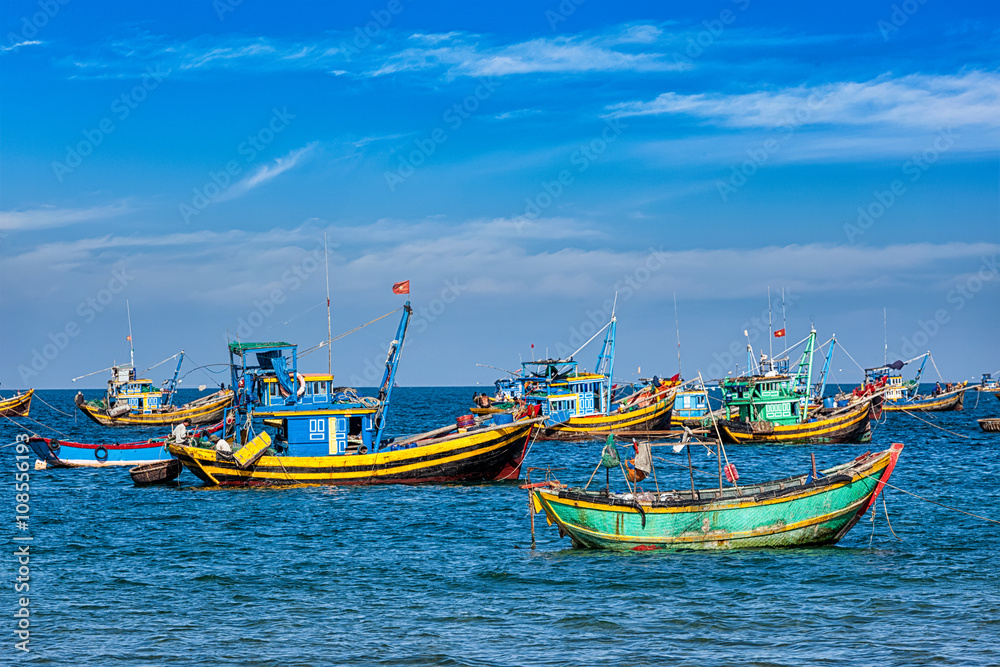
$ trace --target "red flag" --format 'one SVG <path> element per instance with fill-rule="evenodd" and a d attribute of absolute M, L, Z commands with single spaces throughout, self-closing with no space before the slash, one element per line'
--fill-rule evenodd
<path fill-rule="evenodd" d="M 127 336 L 127 341 L 131 342 L 131 336 L 129 336 L 131 335 Z"/>
<path fill-rule="evenodd" d="M 410 294 L 410 281 L 406 280 L 401 282 L 395 283 L 392 288 L 392 292 L 395 294 Z"/>
<path fill-rule="evenodd" d="M 782 328 L 782 329 L 774 331 L 774 337 L 784 337 L 786 332 L 784 328 Z"/>

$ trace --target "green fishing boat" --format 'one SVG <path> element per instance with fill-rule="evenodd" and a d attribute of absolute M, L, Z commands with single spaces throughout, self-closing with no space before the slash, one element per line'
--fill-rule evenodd
<path fill-rule="evenodd" d="M 659 493 L 647 492 L 613 493 L 576 488 L 566 489 L 551 481 L 531 490 L 533 509 L 544 513 L 549 523 L 557 526 L 561 536 L 569 536 L 575 547 L 628 551 L 694 549 L 721 549 L 818 546 L 835 544 L 855 525 L 873 504 L 894 469 L 903 445 L 896 442 L 887 451 L 866 453 L 847 463 L 824 470 L 753 485 Z"/>

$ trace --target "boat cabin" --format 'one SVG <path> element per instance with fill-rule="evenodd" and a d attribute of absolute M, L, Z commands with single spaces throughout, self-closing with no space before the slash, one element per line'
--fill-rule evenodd
<path fill-rule="evenodd" d="M 128 405 L 128 412 L 134 414 L 148 414 L 157 412 L 168 403 L 164 398 L 164 392 L 157 388 L 150 379 L 136 379 L 134 367 L 129 364 L 112 368 L 112 379 L 108 381 L 108 386 L 106 394 L 106 403 L 109 409 L 115 408 L 124 412 L 124 406 Z"/>
<path fill-rule="evenodd" d="M 549 417 L 552 422 L 562 422 L 572 417 L 604 414 L 607 407 L 608 381 L 604 375 L 578 371 L 577 362 L 569 360 L 542 360 L 522 363 L 522 375 L 515 379 L 521 388 L 521 394 L 529 405 L 540 405 L 541 415 Z"/>
<path fill-rule="evenodd" d="M 699 419 L 706 416 L 709 413 L 707 396 L 704 391 L 680 391 L 675 396 L 672 417 L 680 420 L 693 419 Z"/>
<path fill-rule="evenodd" d="M 808 392 L 803 392 L 799 389 L 795 378 L 787 375 L 769 375 L 732 378 L 727 378 L 720 381 L 720 388 L 723 393 L 723 399 L 727 407 L 739 409 L 739 420 L 744 422 L 765 421 L 780 425 L 794 425 L 804 421 L 808 410 Z"/>

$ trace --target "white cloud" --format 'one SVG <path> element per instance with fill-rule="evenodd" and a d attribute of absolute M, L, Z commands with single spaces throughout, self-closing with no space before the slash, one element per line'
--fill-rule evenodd
<path fill-rule="evenodd" d="M 243 196 L 248 192 L 270 181 L 296 166 L 302 158 L 306 156 L 317 146 L 317 142 L 313 142 L 301 148 L 292 151 L 288 154 L 274 160 L 273 164 L 262 165 L 250 175 L 234 184 L 219 195 L 214 201 L 220 202 L 234 199 Z"/>
<path fill-rule="evenodd" d="M 690 115 L 721 126 L 736 128 L 818 125 L 887 125 L 907 127 L 934 128 L 967 126 L 1000 127 L 1000 77 L 994 72 L 973 71 L 955 75 L 928 75 L 918 74 L 897 78 L 888 75 L 865 82 L 842 82 L 739 94 L 705 93 L 689 95 L 667 92 L 650 101 L 632 101 L 610 106 L 610 115 L 619 117 L 672 114 Z"/>
<path fill-rule="evenodd" d="M 131 207 L 123 201 L 107 205 L 87 208 L 60 208 L 53 206 L 42 206 L 38 208 L 13 211 L 0 211 L 0 230 L 13 231 L 47 229 L 94 221 L 120 216 L 131 211 Z"/>
<path fill-rule="evenodd" d="M 37 40 L 26 40 L 24 41 L 10 44 L 6 46 L 0 45 L 0 52 L 4 52 L 13 51 L 23 46 L 38 45 L 42 44 L 42 42 Z"/>

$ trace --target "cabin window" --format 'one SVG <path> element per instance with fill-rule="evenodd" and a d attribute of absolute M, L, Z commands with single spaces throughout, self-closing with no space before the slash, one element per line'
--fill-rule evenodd
<path fill-rule="evenodd" d="M 278 394 L 278 387 L 277 382 L 268 383 L 268 394 L 273 397 L 276 397 Z"/>
<path fill-rule="evenodd" d="M 353 416 L 349 418 L 349 436 L 360 436 L 362 432 L 362 416 L 353 417 Z"/>

